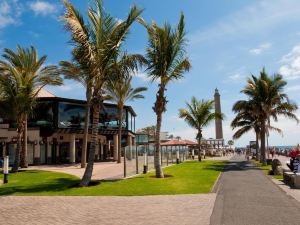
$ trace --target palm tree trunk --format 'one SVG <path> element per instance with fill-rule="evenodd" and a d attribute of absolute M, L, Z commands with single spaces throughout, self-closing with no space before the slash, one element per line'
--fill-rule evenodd
<path fill-rule="evenodd" d="M 259 156 L 259 134 L 260 133 L 256 132 L 256 160 L 258 160 Z"/>
<path fill-rule="evenodd" d="M 82 147 L 81 162 L 81 168 L 85 168 L 86 167 L 86 163 L 87 147 L 88 137 L 89 133 L 90 115 L 91 96 L 91 92 L 88 87 L 86 96 L 87 98 L 87 103 L 85 111 L 85 123 L 84 130 L 83 143 Z"/>
<path fill-rule="evenodd" d="M 14 165 L 13 164 L 12 172 L 18 172 L 20 163 L 20 153 L 22 145 L 22 141 L 21 138 L 22 140 L 23 129 L 23 125 L 21 122 L 18 126 L 17 133 L 17 145 L 16 149 Z"/>
<path fill-rule="evenodd" d="M 122 111 L 123 113 L 123 107 L 121 106 L 122 107 L 118 107 L 118 118 L 119 122 L 118 127 L 118 156 L 117 163 L 121 163 L 121 148 L 122 132 L 122 122 L 123 116 Z M 124 156 L 125 158 L 125 154 L 124 152 Z"/>
<path fill-rule="evenodd" d="M 261 135 L 260 133 L 261 139 L 261 162 L 264 164 L 266 164 L 266 156 L 265 141 L 265 132 L 266 134 L 265 129 L 266 131 L 265 126 L 265 120 L 262 120 L 261 125 Z"/>
<path fill-rule="evenodd" d="M 28 148 L 27 131 L 27 117 L 26 115 L 24 123 L 23 140 L 22 149 L 20 155 L 20 167 L 23 168 L 28 168 L 28 150 L 27 146 Z"/>
<path fill-rule="evenodd" d="M 156 131 L 156 135 L 155 140 L 156 138 L 155 147 L 154 161 L 155 167 L 156 177 L 159 178 L 164 178 L 163 170 L 162 170 L 161 166 L 161 162 L 160 145 L 160 134 L 162 118 L 162 113 L 157 113 L 157 118 Z"/>
<path fill-rule="evenodd" d="M 92 126 L 91 145 L 88 159 L 88 163 L 85 170 L 84 174 L 80 183 L 80 186 L 88 186 L 91 180 L 92 176 L 94 162 L 95 156 L 96 146 L 98 143 L 98 134 L 99 114 L 99 102 L 95 101 L 97 102 L 93 103 L 93 122 Z"/>
<path fill-rule="evenodd" d="M 198 130 L 198 161 L 202 161 L 201 152 L 201 144 L 202 134 L 201 130 Z"/>

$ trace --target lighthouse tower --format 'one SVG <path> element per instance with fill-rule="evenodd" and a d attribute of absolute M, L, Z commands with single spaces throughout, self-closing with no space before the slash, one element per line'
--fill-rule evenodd
<path fill-rule="evenodd" d="M 222 124 L 222 120 L 220 119 L 215 119 L 215 127 L 216 135 L 216 139 L 223 139 L 223 133 Z M 216 87 L 214 96 L 215 106 L 215 113 L 221 113 L 221 108 L 220 95 L 218 90 Z"/>

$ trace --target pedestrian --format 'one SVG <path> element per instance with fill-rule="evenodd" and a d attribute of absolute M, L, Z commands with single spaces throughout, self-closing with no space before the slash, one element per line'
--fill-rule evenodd
<path fill-rule="evenodd" d="M 275 149 L 274 147 L 271 151 L 272 160 L 274 157 L 275 153 Z"/>
<path fill-rule="evenodd" d="M 295 159 L 293 161 L 293 172 L 296 173 L 300 173 L 300 154 L 297 154 Z"/>
<path fill-rule="evenodd" d="M 3 168 L 4 164 L 4 162 L 2 158 L 0 158 L 0 168 Z"/>

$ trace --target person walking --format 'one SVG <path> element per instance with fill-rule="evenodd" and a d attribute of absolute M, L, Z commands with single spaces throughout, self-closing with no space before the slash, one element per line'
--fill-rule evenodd
<path fill-rule="evenodd" d="M 272 160 L 274 158 L 275 152 L 275 148 L 272 148 L 271 152 Z"/>
<path fill-rule="evenodd" d="M 293 161 L 293 172 L 296 173 L 300 173 L 300 154 L 297 154 L 295 159 Z"/>

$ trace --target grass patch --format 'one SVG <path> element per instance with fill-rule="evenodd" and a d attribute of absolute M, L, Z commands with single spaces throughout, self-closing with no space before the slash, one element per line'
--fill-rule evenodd
<path fill-rule="evenodd" d="M 36 196 L 45 195 L 67 195 L 98 196 L 123 196 L 146 195 L 159 195 L 209 193 L 215 182 L 219 174 L 223 169 L 227 161 L 210 161 L 208 160 L 200 162 L 196 161 L 191 161 L 176 165 L 164 168 L 164 172 L 168 177 L 164 179 L 159 179 L 154 177 L 154 172 L 119 181 L 101 181 L 101 184 L 95 184 L 92 186 L 82 188 L 77 186 L 80 179 L 74 176 L 62 173 L 32 170 L 9 175 L 9 183 L 5 185 L 0 185 L 0 195 L 32 195 Z M 2 180 L 3 175 L 0 175 Z"/>
<path fill-rule="evenodd" d="M 268 173 L 272 170 L 272 166 L 270 165 L 262 165 L 264 164 L 255 160 L 252 160 L 252 162 L 263 170 L 267 175 L 271 176 L 275 179 L 281 180 L 282 179 L 283 179 L 282 175 L 271 175 Z"/>

